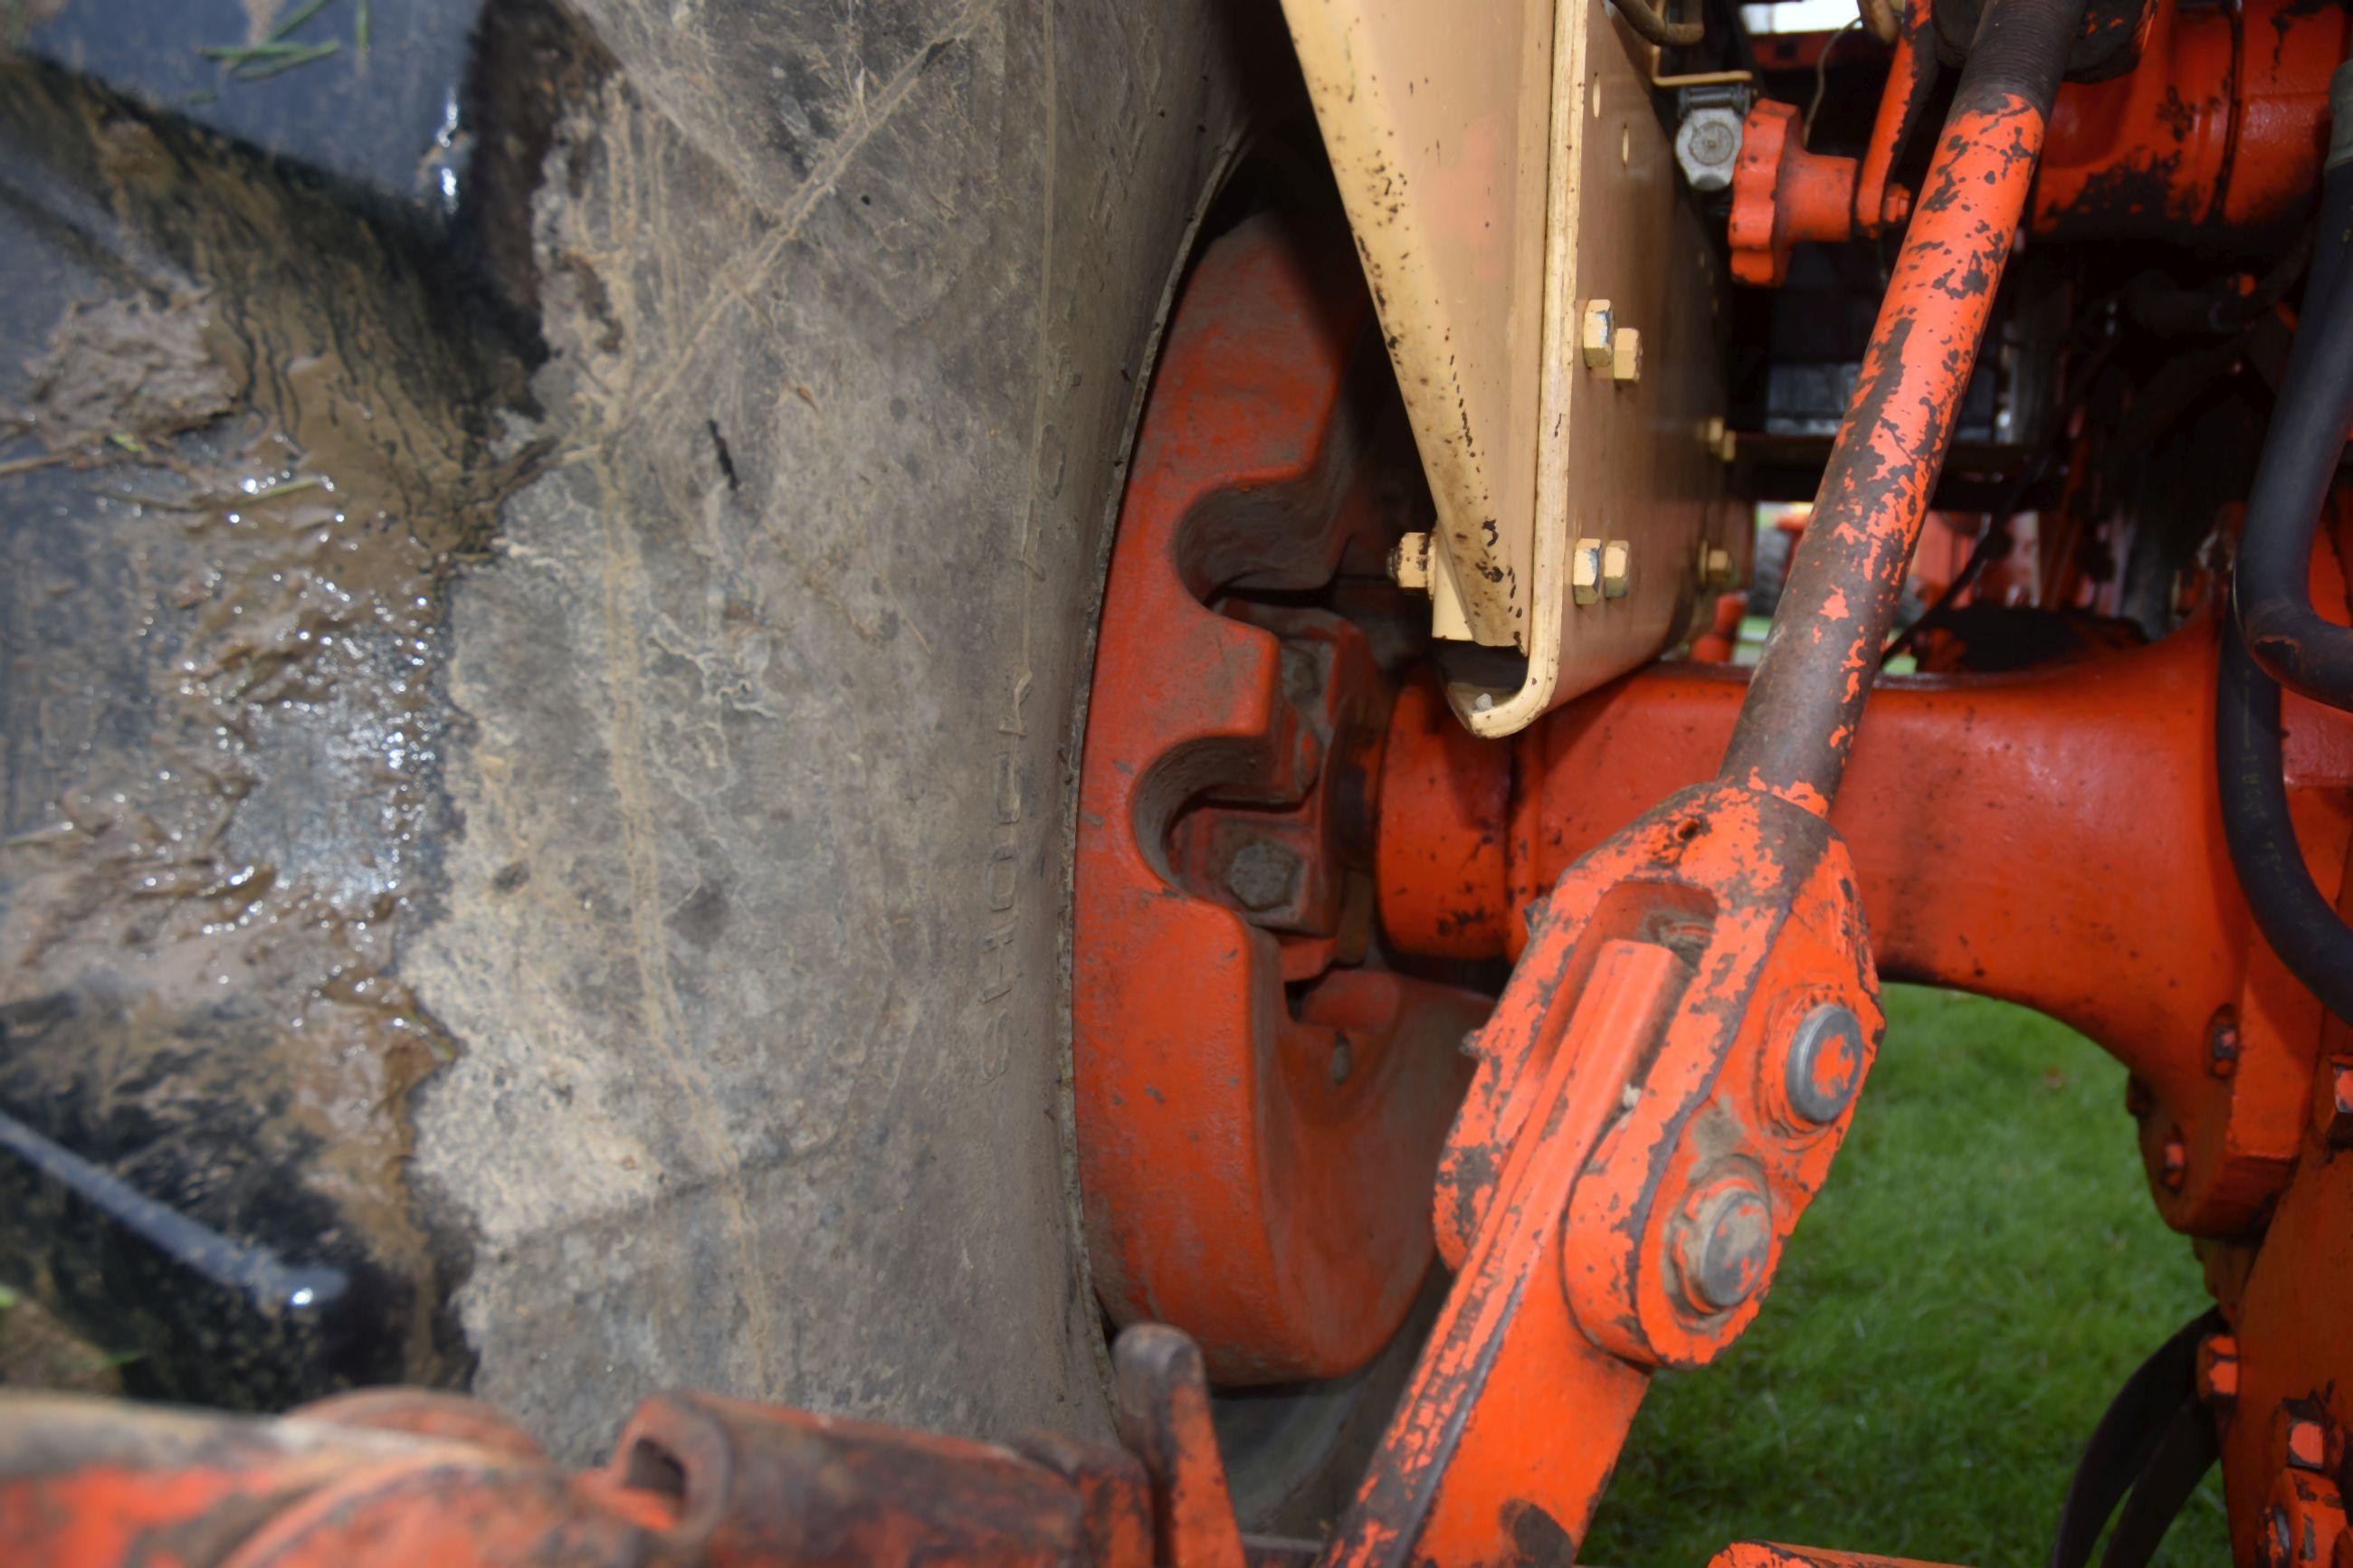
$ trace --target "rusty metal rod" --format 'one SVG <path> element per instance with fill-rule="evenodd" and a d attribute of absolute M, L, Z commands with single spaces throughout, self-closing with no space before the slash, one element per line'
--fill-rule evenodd
<path fill-rule="evenodd" d="M 2085 0 L 1992 0 L 1987 5 L 1885 295 L 1852 396 L 1721 771 L 1725 781 L 1755 785 L 1825 816 L 1836 792 L 1899 600 L 1904 576 L 1946 454 L 2034 173 L 2068 48 L 2080 26 Z"/>

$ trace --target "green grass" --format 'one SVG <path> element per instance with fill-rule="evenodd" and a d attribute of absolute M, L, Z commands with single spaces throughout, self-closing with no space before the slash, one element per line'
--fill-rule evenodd
<path fill-rule="evenodd" d="M 1727 1542 L 1749 1536 L 1990 1568 L 2022 1568 L 2045 1562 L 2058 1505 L 2081 1447 L 2116 1386 L 2149 1351 L 2208 1303 L 2188 1244 L 2161 1225 L 2146 1194 L 2123 1101 L 2123 1070 L 2084 1038 L 2043 1017 L 1999 1004 L 1909 987 L 1890 987 L 1888 1036 L 1831 1180 L 1800 1225 L 1758 1321 L 1714 1367 L 1656 1380 L 1580 1560 L 1616 1568 L 1699 1568 Z M 2162 1563 L 2219 1565 L 2230 1561 L 2218 1478 L 2212 1475 L 2167 1540 Z"/>

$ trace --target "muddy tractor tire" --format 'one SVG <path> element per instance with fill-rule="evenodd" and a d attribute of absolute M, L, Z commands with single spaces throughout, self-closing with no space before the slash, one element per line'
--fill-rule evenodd
<path fill-rule="evenodd" d="M 803 5 L 417 6 L 410 53 L 357 35 L 299 69 L 192 67 L 210 26 L 243 33 L 251 5 L 153 7 L 160 66 L 77 47 L 70 0 L 0 57 L 1 272 L 0 618 L 6 845 L 0 892 L 0 1279 L 45 1303 L 146 1396 L 281 1406 L 351 1383 L 406 1379 L 467 1387 L 511 1410 L 564 1458 L 592 1458 L 638 1396 L 685 1385 L 970 1433 L 1108 1430 L 1100 1320 L 1077 1237 L 1065 1108 L 1073 784 L 1100 584 L 1128 447 L 1179 264 L 1249 121 L 1245 65 L 1283 58 L 1268 19 L 1203 3 Z"/>

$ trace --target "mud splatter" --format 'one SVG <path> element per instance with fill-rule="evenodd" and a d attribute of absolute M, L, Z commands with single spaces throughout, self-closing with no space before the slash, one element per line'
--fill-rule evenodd
<path fill-rule="evenodd" d="M 59 1140 L 217 1230 L 366 1269 L 388 1339 L 370 1363 L 414 1379 L 457 1375 L 454 1342 L 432 1319 L 450 1248 L 429 1235 L 407 1181 L 410 1091 L 458 1052 L 396 974 L 400 915 L 432 891 L 431 844 L 447 830 L 436 777 L 449 719 L 438 692 L 442 591 L 455 566 L 483 548 L 499 502 L 533 458 L 494 443 L 475 416 L 480 385 L 421 284 L 399 287 L 401 258 L 364 231 L 323 247 L 288 218 L 289 199 L 231 162 L 197 155 L 136 121 L 100 116 L 87 122 L 90 167 L 129 231 L 168 234 L 171 252 L 125 268 L 150 287 L 69 304 L 23 369 L 16 429 L 72 462 L 0 482 L 12 699 L 5 706 L 7 839 L 0 855 L 0 1100 Z"/>

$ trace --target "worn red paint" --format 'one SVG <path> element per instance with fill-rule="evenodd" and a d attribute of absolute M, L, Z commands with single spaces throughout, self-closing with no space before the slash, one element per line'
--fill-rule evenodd
<path fill-rule="evenodd" d="M 1226 587 L 1309 588 L 1324 583 L 1352 542 L 1376 560 L 1388 547 L 1375 451 L 1411 452 L 1357 424 L 1351 377 L 1383 369 L 1355 265 L 1335 236 L 1309 241 L 1271 218 L 1238 227 L 1203 257 L 1175 317 L 1142 429 L 1107 587 L 1082 773 L 1072 985 L 1074 1085 L 1082 1193 L 1095 1285 L 1116 1320 L 1173 1322 L 1198 1340 L 1213 1377 L 1231 1383 L 1338 1375 L 1368 1360 L 1400 1321 L 1430 1258 L 1426 1196 L 1439 1143 L 1469 1068 L 1454 1047 L 1485 1015 L 1484 997 L 1359 966 L 1369 910 L 1349 906 L 1350 817 L 1370 811 L 1388 700 L 1354 625 L 1324 611 L 1206 604 Z M 1295 865 L 1295 880 L 1245 907 L 1229 887 L 1236 857 L 1253 841 L 1263 865 Z"/>
<path fill-rule="evenodd" d="M 2067 82 L 2054 98 L 2042 164 L 2024 218 L 2032 234 L 2073 240 L 2185 237 L 2254 240 L 2302 219 L 2318 184 L 2327 135 L 2328 75 L 2346 52 L 2351 19 L 2345 6 L 2298 0 L 2250 0 L 2244 6 L 2179 5 L 2173 0 L 2149 5 L 2134 68 L 2104 80 Z M 1761 100 L 1748 113 L 1727 224 L 1734 277 L 1746 284 L 1778 287 L 1786 277 L 1790 247 L 1801 241 L 1839 242 L 1901 226 L 1912 209 L 1910 193 L 1888 182 L 1895 157 L 1930 99 L 1936 78 L 1930 7 L 1912 0 L 1865 153 L 1860 161 L 1805 150 L 1794 105 Z"/>
<path fill-rule="evenodd" d="M 1727 752 L 1725 774 L 1818 810 L 1827 806 L 1852 744 L 1852 730 L 1893 620 L 1905 571 L 1950 438 L 1954 414 L 1970 374 L 2032 174 L 2045 121 L 2043 107 L 2002 90 L 1969 97 L 1966 77 L 1902 247 L 1806 532 L 1801 537 L 1746 710 Z"/>
<path fill-rule="evenodd" d="M 2253 933 L 2224 848 L 2211 758 L 2217 637 L 2211 619 L 2199 619 L 2162 643 L 2014 676 L 1894 679 L 1876 691 L 1831 819 L 1851 848 L 1882 974 L 2008 999 L 2063 1020 L 2105 1045 L 2141 1085 L 2153 1172 L 2168 1131 L 2183 1133 L 2183 1182 L 2158 1193 L 2168 1221 L 2197 1235 L 2236 1235 L 2278 1194 L 2295 1161 L 2324 1016 Z M 1384 932 L 1405 951 L 1497 957 L 1556 878 L 1669 793 L 1707 777 L 1729 733 L 1746 686 L 1738 671 L 1669 666 L 1653 668 L 1582 699 L 1502 745 L 1451 758 L 1452 799 L 1483 802 L 1509 785 L 1509 812 L 1383 822 L 1382 835 L 1410 837 L 1415 852 L 1382 853 L 1384 867 L 1430 871 L 1426 882 L 1381 881 Z M 2353 717 L 2298 700 L 2289 705 L 2286 759 L 2302 839 L 2319 886 L 2337 888 L 2353 834 Z M 1502 901 L 1480 910 L 1461 880 L 1435 871 L 1499 845 L 1501 866 L 1479 885 Z M 1400 724 L 1389 741 L 1391 774 L 1432 770 L 1428 735 Z M 2234 1016 L 2239 1046 L 2230 1074 L 2213 1071 L 2210 1022 L 2221 1010 Z M 2323 541 L 2314 579 L 2323 605 L 2343 603 L 2330 542 Z M 2132 910 L 2118 908 L 2116 888 L 2133 888 Z"/>

